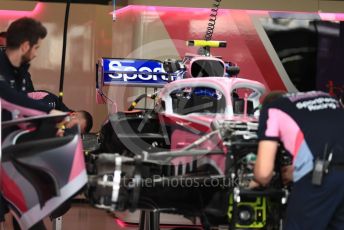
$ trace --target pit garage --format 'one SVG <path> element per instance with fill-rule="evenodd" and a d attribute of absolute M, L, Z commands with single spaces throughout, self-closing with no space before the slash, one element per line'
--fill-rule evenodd
<path fill-rule="evenodd" d="M 0 53 L 1 135 L 0 213 L 1 229 L 134 229 L 147 230 L 170 229 L 265 229 L 269 230 L 292 229 L 336 229 L 344 215 L 339 196 L 344 193 L 341 182 L 344 140 L 338 135 L 344 126 L 344 120 L 337 115 L 342 113 L 344 61 L 344 3 L 340 1 L 319 0 L 305 1 L 220 1 L 98 0 L 64 0 L 20 1 L 0 1 Z M 337 186 L 338 207 L 307 215 L 306 206 L 296 208 L 294 191 L 299 191 L 299 181 L 308 179 L 312 189 L 321 188 L 331 182 Z M 275 143 L 270 166 L 262 157 L 262 142 Z M 283 92 L 278 104 L 264 105 L 269 92 Z M 291 212 L 300 213 L 302 224 L 289 218 Z M 306 219 L 317 215 L 324 216 L 310 226 Z M 37 26 L 45 31 L 44 36 L 38 35 Z M 330 192 L 317 198 L 332 197 Z M 295 103 L 296 110 L 290 109 L 290 103 Z M 280 119 L 273 119 L 277 109 Z M 269 176 L 262 175 L 269 168 Z"/>

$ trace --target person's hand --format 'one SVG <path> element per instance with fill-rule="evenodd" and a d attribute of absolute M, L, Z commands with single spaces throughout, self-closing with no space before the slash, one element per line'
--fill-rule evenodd
<path fill-rule="evenodd" d="M 291 164 L 290 166 L 286 166 L 282 167 L 282 181 L 284 185 L 286 185 L 293 181 L 293 174 L 294 168 Z"/>
<path fill-rule="evenodd" d="M 65 136 L 64 135 L 64 129 L 60 128 L 59 128 L 56 133 L 56 136 L 61 137 Z"/>
<path fill-rule="evenodd" d="M 53 109 L 48 113 L 51 115 L 60 115 L 67 114 L 65 112 L 58 110 Z"/>
<path fill-rule="evenodd" d="M 64 133 L 65 127 L 68 123 L 70 120 L 69 116 L 67 116 L 64 120 L 57 124 L 57 131 L 56 136 L 60 137 L 64 136 Z M 59 110 L 56 110 L 54 109 L 49 112 L 50 115 L 63 115 L 67 113 Z"/>

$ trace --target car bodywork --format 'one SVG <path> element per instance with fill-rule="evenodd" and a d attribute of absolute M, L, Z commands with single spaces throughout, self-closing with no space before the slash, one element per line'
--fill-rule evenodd
<path fill-rule="evenodd" d="M 1 207 L 8 207 L 13 215 L 17 220 L 22 229 L 28 229 L 35 224 L 53 212 L 79 191 L 87 182 L 87 177 L 83 152 L 83 147 L 77 126 L 67 135 L 60 137 L 56 136 L 57 126 L 67 115 L 46 115 L 29 118 L 24 118 L 6 122 L 2 122 L 2 131 L 6 134 L 3 139 L 1 145 L 2 150 L 1 169 L 1 194 L 4 199 Z"/>
<path fill-rule="evenodd" d="M 182 63 L 186 66 L 182 70 L 184 79 L 177 79 L 166 84 L 154 95 L 155 103 L 154 109 L 118 112 L 109 116 L 109 120 L 104 125 L 100 133 L 100 153 L 115 153 L 120 154 L 125 162 L 131 161 L 139 155 L 143 160 L 142 165 L 151 161 L 148 171 L 156 168 L 153 177 L 162 175 L 182 178 L 190 176 L 205 175 L 210 178 L 220 176 L 221 180 L 228 175 L 228 166 L 226 162 L 228 150 L 223 138 L 218 133 L 214 134 L 215 126 L 223 123 L 235 125 L 241 123 L 256 129 L 259 110 L 260 99 L 265 91 L 264 85 L 258 82 L 241 78 L 234 76 L 230 77 L 226 76 L 224 61 L 218 58 L 191 55 Z M 193 190 L 198 188 L 181 189 L 165 188 L 164 192 L 165 198 L 154 195 L 159 207 L 163 210 L 161 216 L 164 212 L 192 216 L 201 216 L 200 210 L 212 210 L 222 201 L 221 210 L 209 215 L 227 219 L 228 203 L 222 203 L 230 196 L 218 192 L 216 188 Z M 114 162 L 115 156 L 100 156 L 102 163 L 96 163 L 100 174 L 108 172 L 102 166 L 106 161 Z M 117 215 L 123 221 L 132 224 L 133 218 L 129 213 L 122 213 Z M 171 224 L 178 227 L 178 223 L 188 222 L 177 216 L 176 218 L 160 224 Z M 91 196 L 99 208 L 109 208 L 108 204 L 99 202 L 99 196 Z M 140 189 L 140 194 L 148 197 L 159 190 Z M 191 194 L 199 193 L 207 207 L 203 207 Z M 119 205 L 115 210 L 133 210 L 137 208 Z M 197 157 L 181 153 L 190 150 L 197 152 Z M 185 197 L 179 200 L 174 197 L 176 192 Z M 130 77 L 134 78 L 134 74 L 141 74 L 137 72 L 130 72 Z M 167 157 L 163 154 L 173 154 L 177 155 Z M 180 210 L 183 202 L 187 205 Z M 130 181 L 130 176 L 134 174 L 126 173 Z M 121 200 L 121 196 L 119 191 L 117 198 Z M 173 68 L 177 73 L 181 69 Z M 196 66 L 192 72 L 193 64 Z M 255 228 L 259 225 L 251 225 Z M 204 72 L 204 68 L 209 68 Z M 117 168 L 114 164 L 113 168 Z M 146 175 L 142 177 L 150 177 Z"/>

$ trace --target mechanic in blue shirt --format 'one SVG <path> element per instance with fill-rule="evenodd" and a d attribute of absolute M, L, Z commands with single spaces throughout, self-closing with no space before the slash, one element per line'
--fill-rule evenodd
<path fill-rule="evenodd" d="M 335 229 L 344 229 L 344 139 L 343 135 L 344 127 L 344 110 L 340 105 L 339 101 L 324 92 L 314 91 L 304 93 L 291 93 L 287 94 L 275 93 L 269 95 L 264 102 L 260 115 L 258 132 L 259 142 L 257 159 L 254 171 L 254 181 L 250 183 L 252 188 L 257 183 L 264 186 L 268 184 L 273 175 L 274 164 L 278 147 L 281 142 L 285 148 L 293 156 L 293 166 L 284 169 L 284 177 L 294 181 L 288 204 L 284 230 L 301 230 L 310 229 L 314 230 Z"/>

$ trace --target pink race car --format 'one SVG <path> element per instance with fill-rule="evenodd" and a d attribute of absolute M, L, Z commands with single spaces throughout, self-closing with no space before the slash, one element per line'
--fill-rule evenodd
<path fill-rule="evenodd" d="M 90 163 L 95 169 L 90 177 L 90 190 L 89 198 L 98 207 L 115 211 L 119 223 L 130 225 L 137 224 L 155 229 L 165 226 L 177 228 L 183 226 L 195 227 L 206 226 L 232 225 L 239 228 L 247 228 L 262 229 L 268 226 L 266 222 L 269 218 L 267 208 L 267 200 L 259 196 L 244 203 L 247 209 L 238 212 L 236 202 L 240 203 L 240 196 L 235 194 L 233 188 L 240 189 L 247 181 L 247 177 L 251 175 L 255 157 L 257 121 L 259 114 L 259 101 L 265 90 L 264 85 L 255 81 L 229 76 L 225 62 L 218 58 L 201 56 L 188 56 L 182 63 L 169 61 L 159 65 L 171 70 L 166 72 L 159 69 L 157 61 L 147 59 L 145 65 L 143 60 L 122 60 L 116 59 L 102 60 L 103 81 L 112 84 L 140 85 L 141 80 L 145 86 L 153 86 L 152 80 L 157 80 L 162 88 L 152 95 L 142 94 L 132 103 L 127 111 L 112 114 L 102 128 L 100 135 L 100 149 L 92 158 Z M 145 98 L 155 99 L 155 103 L 152 109 L 133 110 L 140 101 Z M 140 220 L 137 213 L 132 214 L 122 211 L 142 209 Z M 153 73 L 140 71 L 147 68 L 156 69 Z M 175 80 L 163 85 L 163 81 Z M 128 72 L 127 62 L 132 65 Z M 246 146 L 239 149 L 237 145 Z M 174 72 L 173 77 L 168 72 Z M 181 75 L 185 79 L 178 79 Z"/>

